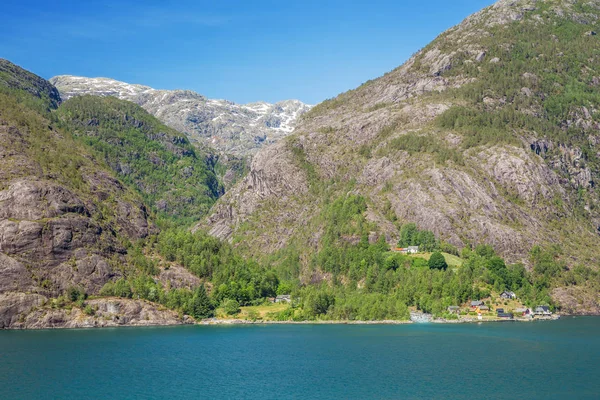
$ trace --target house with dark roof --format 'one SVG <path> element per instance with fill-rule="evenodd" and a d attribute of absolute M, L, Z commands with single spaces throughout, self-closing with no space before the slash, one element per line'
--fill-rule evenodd
<path fill-rule="evenodd" d="M 504 309 L 502 308 L 497 308 L 496 310 L 497 314 L 502 314 L 504 313 Z"/>
<path fill-rule="evenodd" d="M 552 315 L 552 312 L 551 312 L 549 307 L 547 306 L 537 306 L 534 310 L 533 314 L 535 315 L 539 315 L 544 316 Z"/>
<path fill-rule="evenodd" d="M 486 313 L 490 310 L 488 306 L 482 305 L 478 307 L 479 312 L 486 312 Z"/>
<path fill-rule="evenodd" d="M 447 309 L 447 310 L 449 313 L 453 313 L 458 314 L 460 310 L 460 307 L 458 306 L 449 306 Z"/>
<path fill-rule="evenodd" d="M 514 317 L 512 313 L 498 313 L 498 318 L 508 319 L 512 319 Z"/>
<path fill-rule="evenodd" d="M 474 310 L 481 306 L 485 304 L 483 301 L 479 300 L 473 300 L 475 301 L 471 301 L 470 306 L 472 310 Z"/>

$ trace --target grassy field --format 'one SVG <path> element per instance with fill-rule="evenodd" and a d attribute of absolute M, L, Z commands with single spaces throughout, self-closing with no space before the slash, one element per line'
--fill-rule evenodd
<path fill-rule="evenodd" d="M 283 311 L 289 307 L 289 303 L 270 303 L 263 305 L 256 306 L 252 306 L 240 307 L 241 310 L 239 314 L 233 316 L 225 314 L 225 312 L 220 308 L 217 309 L 215 315 L 216 313 L 217 318 L 229 319 L 233 318 L 242 319 L 248 319 L 249 314 L 252 310 L 258 314 L 258 319 L 267 319 L 267 313 L 278 312 Z"/>
<path fill-rule="evenodd" d="M 450 267 L 461 267 L 463 262 L 462 259 L 457 256 L 447 253 L 442 253 L 447 263 Z M 428 261 L 432 253 L 418 253 L 416 254 L 410 254 L 409 256 L 417 258 L 422 258 Z"/>

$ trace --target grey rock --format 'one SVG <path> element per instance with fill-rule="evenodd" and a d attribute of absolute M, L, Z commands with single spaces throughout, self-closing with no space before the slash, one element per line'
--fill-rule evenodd
<path fill-rule="evenodd" d="M 220 151 L 242 156 L 253 155 L 263 146 L 274 143 L 291 133 L 298 119 L 312 107 L 297 100 L 287 100 L 272 104 L 261 102 L 245 104 L 238 104 L 225 100 L 212 100 L 192 91 L 182 90 L 158 90 L 145 86 L 125 83 L 106 78 L 88 78 L 64 75 L 49 79 L 59 90 L 64 100 L 80 95 L 112 96 L 135 102 L 169 126 L 187 134 L 191 140 L 205 144 Z"/>
<path fill-rule="evenodd" d="M 0 329 L 4 329 L 9 328 L 17 324 L 36 307 L 43 305 L 47 300 L 47 298 L 41 295 L 36 294 L 14 293 L 0 293 Z"/>
<path fill-rule="evenodd" d="M 318 249 L 321 226 L 312 225 L 313 216 L 321 212 L 325 201 L 309 190 L 315 181 L 353 182 L 352 193 L 364 196 L 370 206 L 365 215 L 392 244 L 398 240 L 398 228 L 385 219 L 391 214 L 400 222 L 415 222 L 420 228 L 433 231 L 437 237 L 461 248 L 467 243 L 490 243 L 510 262 L 529 262 L 528 252 L 534 244 L 557 243 L 564 234 L 577 234 L 568 224 L 575 206 L 573 199 L 577 189 L 594 187 L 593 175 L 578 152 L 544 139 L 541 132 L 522 132 L 515 135 L 524 145 L 479 146 L 466 151 L 461 145 L 464 136 L 455 131 L 431 132 L 432 120 L 457 103 L 451 96 L 422 96 L 429 92 L 440 92 L 472 82 L 476 79 L 461 75 L 460 63 L 465 54 L 474 55 L 481 51 L 481 37 L 487 37 L 486 27 L 513 23 L 539 23 L 525 18 L 537 5 L 537 1 L 515 0 L 499 2 L 468 18 L 464 22 L 449 30 L 403 65 L 386 74 L 313 109 L 301 120 L 290 138 L 261 150 L 255 157 L 247 177 L 224 195 L 213 208 L 210 216 L 199 224 L 210 229 L 211 234 L 224 239 L 236 239 L 235 243 L 246 252 L 256 255 L 275 252 L 294 240 L 307 254 Z M 400 143 L 407 133 L 432 136 L 463 156 L 461 162 L 451 160 L 441 163 L 426 152 L 395 151 L 392 144 Z M 591 138 L 597 137 L 585 116 L 594 112 L 582 108 L 574 112 L 568 122 L 587 129 Z M 584 227 L 595 244 L 600 242 L 593 232 L 593 221 L 600 220 L 597 212 L 591 212 Z M 485 107 L 502 107 L 510 100 L 505 97 L 493 98 L 491 93 Z M 536 88 L 538 76 L 524 72 L 523 77 L 531 88 Z M 553 8 L 551 12 L 574 12 L 569 2 L 560 2 L 561 10 Z M 523 94 L 538 102 L 533 89 L 524 88 Z M 534 115 L 539 111 L 534 108 L 522 111 Z M 361 151 L 366 145 L 370 147 L 369 156 Z M 444 43 L 458 44 L 451 51 Z M 307 273 L 302 282 L 309 282 L 312 278 Z M 489 62 L 499 63 L 501 59 L 494 57 Z M 451 68 L 453 74 L 443 74 Z"/>
<path fill-rule="evenodd" d="M 70 310 L 52 308 L 44 305 L 47 299 L 40 295 L 10 294 L 0 294 L 0 328 L 7 329 L 27 329 L 108 327 L 127 326 L 146 326 L 192 324 L 194 320 L 188 316 L 185 320 L 179 317 L 176 312 L 159 307 L 147 301 L 127 299 L 109 298 L 96 299 L 86 301 L 86 305 L 94 312 L 91 316 L 75 306 Z M 8 313 L 3 316 L 2 311 Z"/>

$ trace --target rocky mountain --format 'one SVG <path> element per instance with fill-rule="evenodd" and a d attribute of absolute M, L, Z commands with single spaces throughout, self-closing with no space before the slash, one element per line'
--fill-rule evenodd
<path fill-rule="evenodd" d="M 312 107 L 297 100 L 287 100 L 272 104 L 260 102 L 246 104 L 238 104 L 225 100 L 209 99 L 195 92 L 184 90 L 158 90 L 145 86 L 125 83 L 106 78 L 89 78 L 65 75 L 51 78 L 50 82 L 57 87 L 63 100 L 86 94 L 101 96 L 112 96 L 136 103 L 170 127 L 187 134 L 191 140 L 200 142 L 220 151 L 240 156 L 252 155 L 265 145 L 274 143 L 286 136 L 293 130 L 296 120 Z"/>
<path fill-rule="evenodd" d="M 599 265 L 600 199 L 597 186 L 600 178 L 600 35 L 600 2 L 585 0 L 501 0 L 445 32 L 397 69 L 316 106 L 301 118 L 292 135 L 255 155 L 248 176 L 220 199 L 209 217 L 197 226 L 209 229 L 214 236 L 230 240 L 248 254 L 291 255 L 306 269 L 309 264 L 316 271 L 303 271 L 307 280 L 325 271 L 311 255 L 322 250 L 328 229 L 327 210 L 331 203 L 352 194 L 366 198 L 365 216 L 371 225 L 370 241 L 382 236 L 392 245 L 399 239 L 399 226 L 409 222 L 435 233 L 437 238 L 460 249 L 483 243 L 490 244 L 509 261 L 530 265 L 529 251 L 534 245 L 555 246 L 567 264 Z M 336 241 L 357 243 L 361 237 L 339 236 Z"/>
<path fill-rule="evenodd" d="M 179 288 L 199 285 L 198 278 L 176 265 L 168 272 L 156 268 L 155 264 L 132 246 L 158 232 L 152 216 L 154 210 L 160 217 L 172 220 L 203 215 L 220 194 L 220 187 L 215 177 L 211 156 L 195 149 L 183 135 L 165 126 L 138 106 L 124 101 L 87 96 L 62 103 L 57 89 L 42 78 L 0 58 L 0 328 L 78 327 L 185 323 L 183 319 L 175 312 L 142 300 L 101 298 L 82 303 L 84 295 L 97 295 L 112 283 L 152 275 L 167 287 Z M 131 289 L 115 293 L 123 297 L 131 297 Z M 151 278 L 147 284 L 157 285 Z"/>

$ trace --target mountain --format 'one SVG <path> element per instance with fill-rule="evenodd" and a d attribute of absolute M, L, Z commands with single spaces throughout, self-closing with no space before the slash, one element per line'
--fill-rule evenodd
<path fill-rule="evenodd" d="M 88 78 L 64 75 L 51 78 L 50 82 L 58 88 L 64 100 L 86 94 L 101 96 L 112 96 L 138 104 L 150 113 L 172 128 L 185 133 L 193 140 L 210 146 L 220 151 L 239 156 L 252 155 L 265 145 L 274 143 L 286 136 L 292 131 L 297 119 L 312 107 L 297 100 L 287 100 L 272 104 L 261 102 L 240 105 L 226 100 L 209 99 L 195 92 L 184 90 L 158 90 L 145 86 L 125 83 L 106 78 Z"/>
<path fill-rule="evenodd" d="M 599 1 L 501 0 L 449 29 L 395 70 L 318 105 L 302 117 L 290 137 L 263 149 L 254 157 L 248 176 L 218 201 L 210 216 L 198 225 L 252 255 L 285 264 L 291 259 L 304 282 L 317 281 L 335 272 L 323 252 L 356 244 L 366 234 L 373 243 L 379 236 L 393 246 L 401 239 L 401 227 L 413 222 L 421 230 L 430 231 L 449 248 L 473 248 L 479 244 L 490 244 L 507 260 L 533 267 L 532 247 L 555 249 L 553 259 L 563 261 L 564 267 L 578 265 L 599 266 L 600 212 L 598 185 L 600 181 L 600 35 L 600 5 Z M 350 201 L 364 204 L 364 210 L 347 222 L 331 210 Z M 346 230 L 331 226 L 348 222 Z"/>
<path fill-rule="evenodd" d="M 19 316 L 33 307 L 41 306 L 51 297 L 55 297 L 73 285 L 85 286 L 90 293 L 97 292 L 107 281 L 120 274 L 114 264 L 125 260 L 126 243 L 146 237 L 155 229 L 148 219 L 148 212 L 138 195 L 119 183 L 105 165 L 96 161 L 90 152 L 58 127 L 58 122 L 52 112 L 60 102 L 58 91 L 46 81 L 5 60 L 0 61 L 0 328 L 17 323 Z"/>
<path fill-rule="evenodd" d="M 197 150 L 184 135 L 164 125 L 135 104 L 117 99 L 84 96 L 62 102 L 58 90 L 47 81 L 5 60 L 0 59 L 0 328 L 29 328 L 175 324 L 185 322 L 181 314 L 165 308 L 165 304 L 181 312 L 181 307 L 189 307 L 194 296 L 191 290 L 199 286 L 200 279 L 178 265 L 158 266 L 159 256 L 143 248 L 143 244 L 159 233 L 158 224 L 181 224 L 202 217 L 222 192 L 222 187 L 216 176 L 217 157 L 211 151 Z M 88 295 L 103 296 L 85 302 Z"/>
<path fill-rule="evenodd" d="M 85 95 L 72 98 L 64 102 L 56 112 L 58 118 L 72 135 L 97 152 L 99 158 L 103 159 L 125 184 L 129 184 L 139 192 L 147 205 L 160 216 L 183 223 L 187 220 L 193 220 L 205 215 L 218 197 L 223 194 L 223 188 L 214 171 L 219 158 L 210 150 L 201 150 L 194 147 L 188 140 L 185 135 L 166 126 L 135 104 L 112 97 L 102 97 Z"/>

